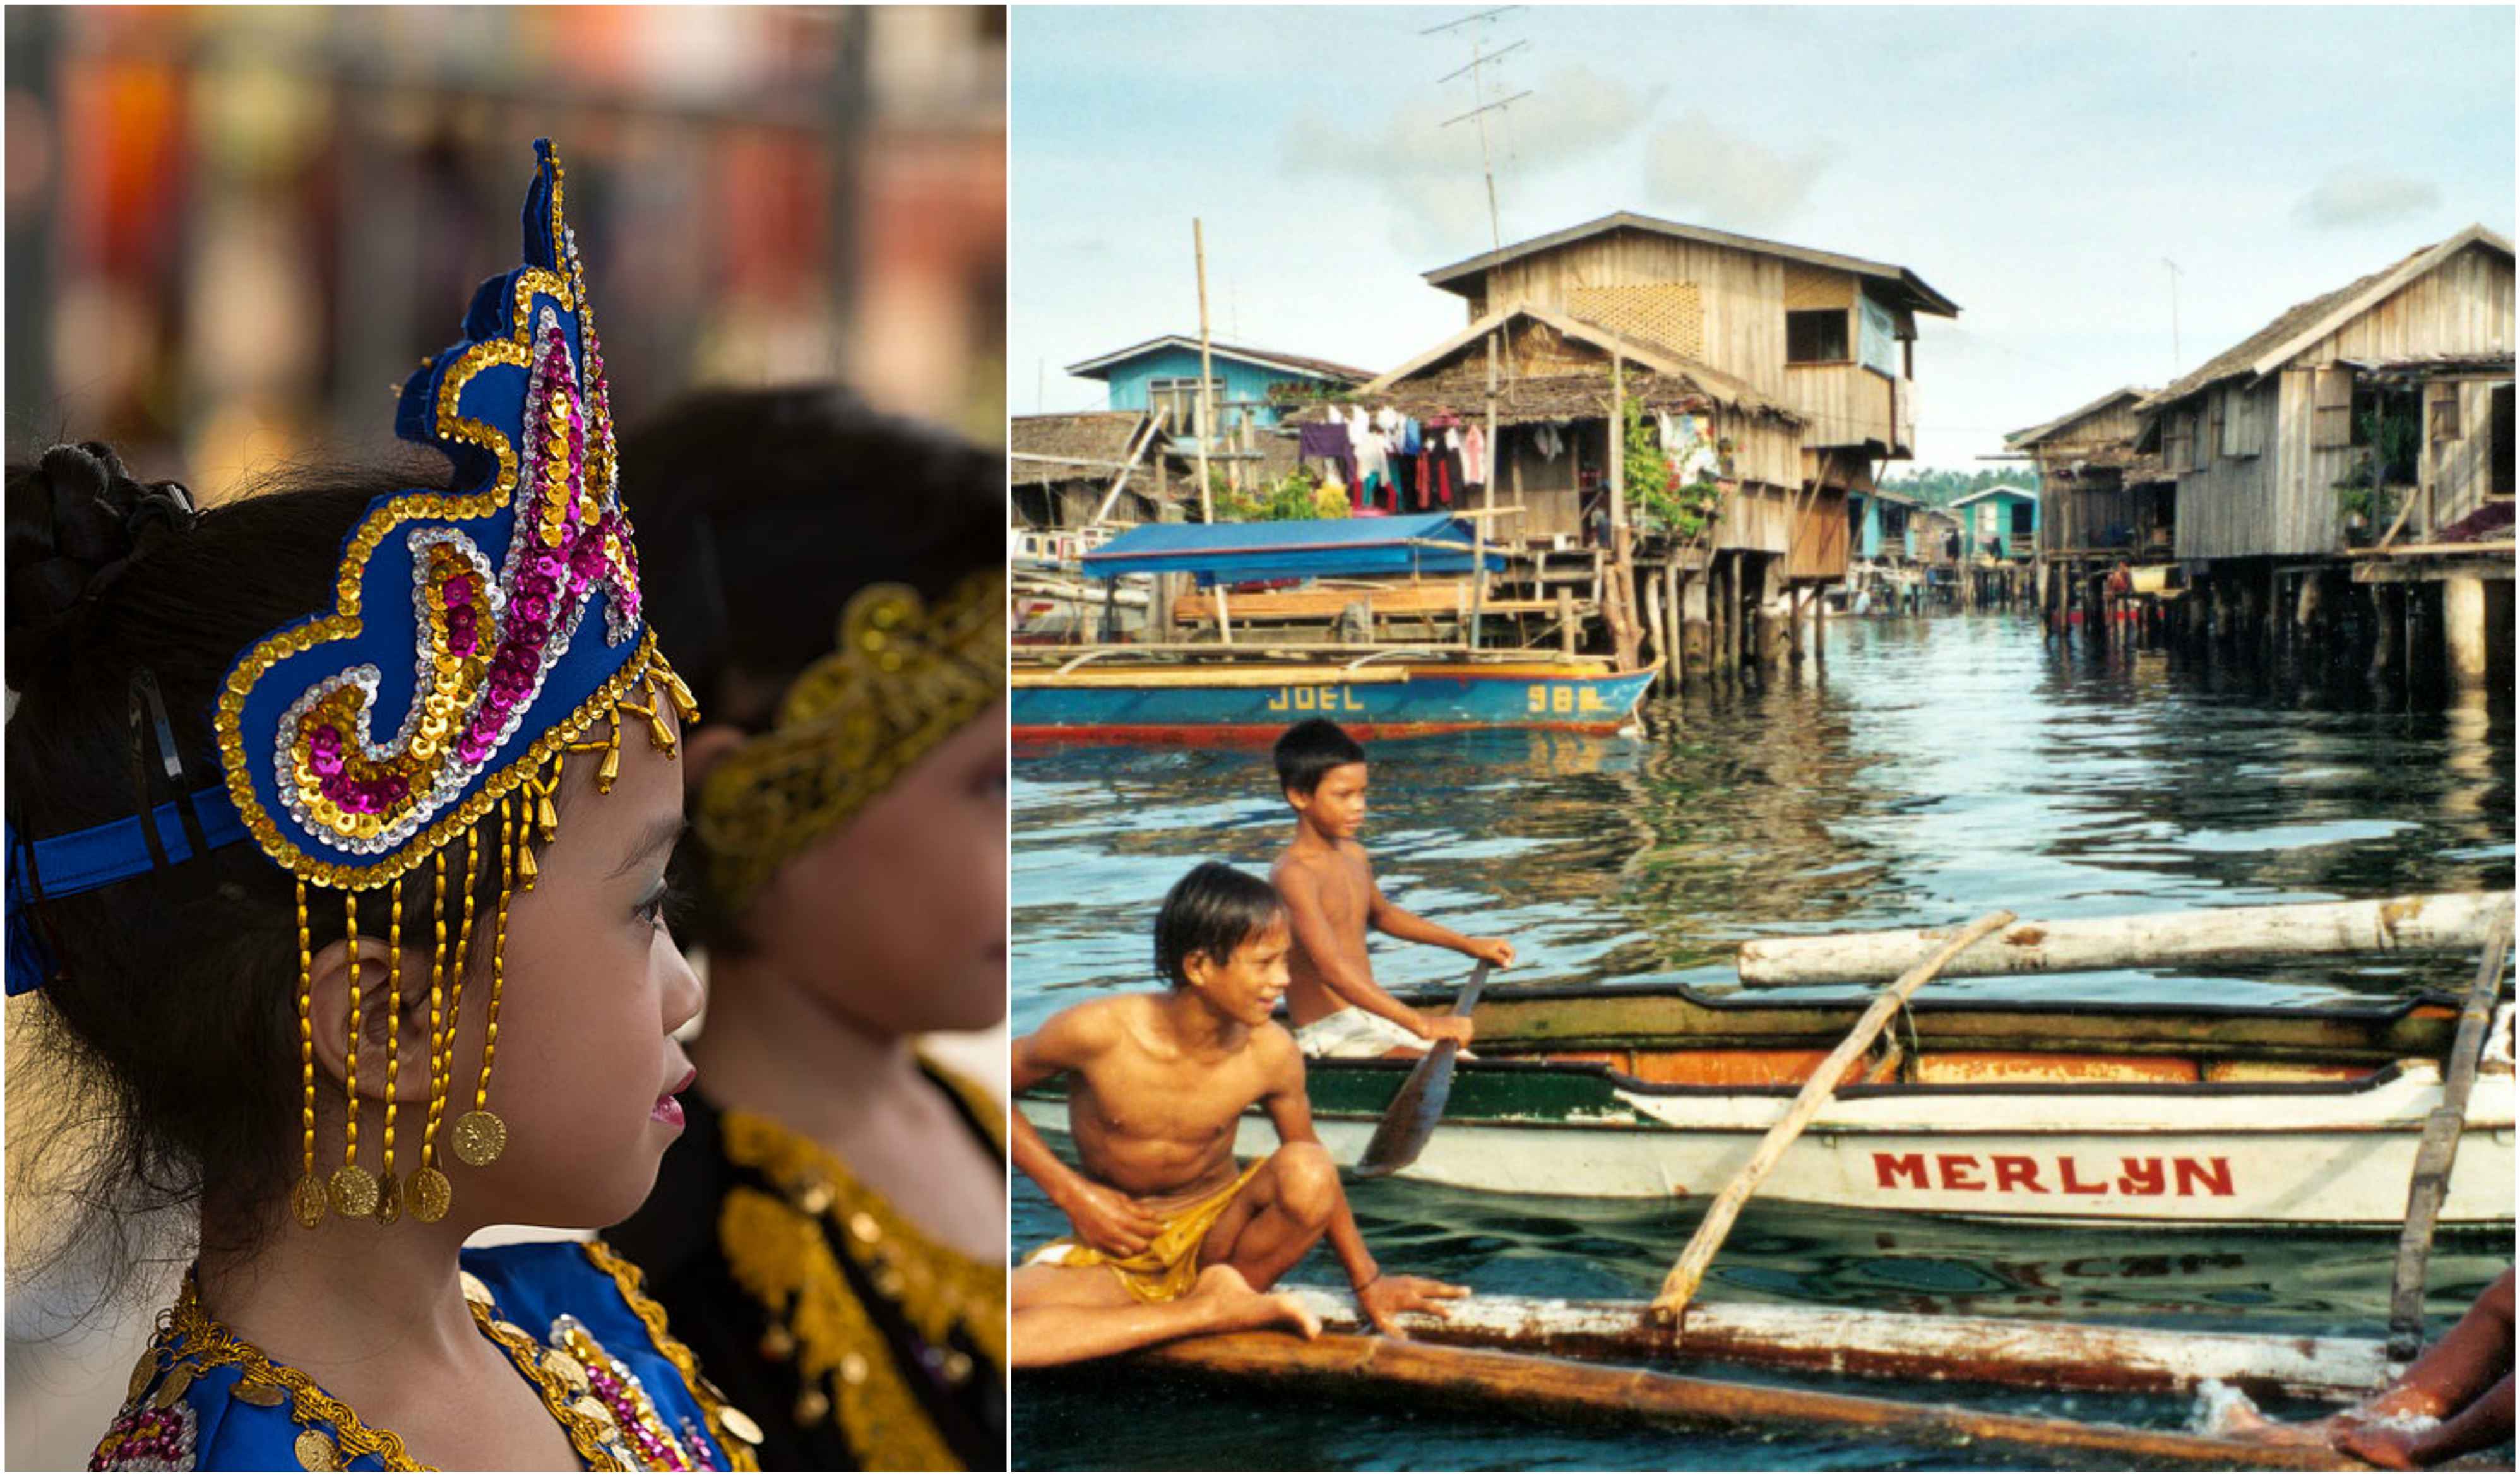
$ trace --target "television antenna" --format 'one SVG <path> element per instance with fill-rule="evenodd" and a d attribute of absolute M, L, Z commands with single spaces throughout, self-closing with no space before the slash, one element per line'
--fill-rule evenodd
<path fill-rule="evenodd" d="M 1474 108 L 1438 125 L 1447 128 L 1463 121 L 1474 121 L 1480 144 L 1483 175 L 1491 223 L 1492 248 L 1502 249 L 1502 233 L 1487 114 L 1501 113 L 1514 103 L 1534 95 L 1529 89 L 1489 102 L 1486 70 L 1528 44 L 1520 39 L 1493 52 L 1486 49 L 1486 25 L 1522 6 L 1507 6 L 1485 10 L 1420 31 L 1420 36 L 1436 35 L 1465 27 L 1476 27 L 1462 32 L 1470 42 L 1470 61 L 1438 80 L 1439 86 L 1466 75 L 1471 83 Z"/>

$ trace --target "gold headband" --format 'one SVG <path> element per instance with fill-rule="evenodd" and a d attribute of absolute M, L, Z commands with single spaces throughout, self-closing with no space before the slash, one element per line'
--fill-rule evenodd
<path fill-rule="evenodd" d="M 693 828 L 709 853 L 709 887 L 726 913 L 738 912 L 785 862 L 858 812 L 937 744 L 996 702 L 1006 690 L 1006 577 L 999 571 L 968 577 L 931 610 L 912 588 L 897 584 L 871 585 L 852 598 L 840 619 L 837 649 L 797 676 L 781 698 L 772 732 L 752 738 L 717 764 L 703 780 Z"/>

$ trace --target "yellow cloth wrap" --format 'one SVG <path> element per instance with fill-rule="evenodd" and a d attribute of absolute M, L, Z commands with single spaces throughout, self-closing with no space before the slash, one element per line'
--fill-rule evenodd
<path fill-rule="evenodd" d="M 1205 1236 L 1237 1194 L 1253 1179 L 1267 1161 L 1257 1159 L 1227 1186 L 1205 1198 L 1159 1218 L 1161 1229 L 1144 1251 L 1126 1258 L 1113 1257 L 1072 1237 L 1058 1266 L 1106 1266 L 1140 1303 L 1163 1303 L 1179 1299 L 1191 1291 L 1198 1276 L 1197 1255 Z"/>

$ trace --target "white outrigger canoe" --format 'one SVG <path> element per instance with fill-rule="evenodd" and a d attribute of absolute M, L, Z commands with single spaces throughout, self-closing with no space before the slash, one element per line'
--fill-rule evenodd
<path fill-rule="evenodd" d="M 1934 1000 L 1928 993 L 1851 1073 L 1760 1187 L 1762 1201 L 2011 1221 L 2399 1228 L 2407 1219 L 2409 1178 L 2428 1116 L 2444 1103 L 2444 1065 L 2453 1047 L 2460 1002 L 2448 994 L 2313 1007 L 2131 1006 L 2070 1001 Z M 1741 1169 L 1867 1000 L 1775 1002 L 1752 993 L 1713 996 L 1675 983 L 1492 989 L 1475 1007 L 1477 1057 L 1458 1063 L 1441 1125 L 1400 1177 L 1493 1193 L 1641 1199 L 1713 1196 Z M 2512 1013 L 2506 999 L 2489 1031 L 2440 1223 L 2506 1227 L 2514 1223 Z M 1309 1062 L 1309 1093 L 1320 1137 L 1341 1165 L 1354 1165 L 1413 1063 L 1407 1059 Z M 1037 1127 L 1066 1130 L 1064 1096 L 1036 1090 L 1021 1104 Z M 1238 1129 L 1238 1153 L 1264 1156 L 1277 1142 L 1265 1117 L 1253 1112 Z M 1411 1002 L 1437 1010 L 1447 1003 L 1430 993 Z"/>

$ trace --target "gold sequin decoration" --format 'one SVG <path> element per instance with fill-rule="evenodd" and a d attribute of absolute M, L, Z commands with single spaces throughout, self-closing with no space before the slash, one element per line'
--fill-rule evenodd
<path fill-rule="evenodd" d="M 1001 572 L 968 578 L 931 610 L 907 585 L 879 584 L 858 591 L 842 612 L 835 650 L 796 677 L 782 697 L 772 732 L 749 738 L 714 766 L 703 781 L 693 818 L 694 831 L 709 850 L 709 885 L 726 911 L 735 912 L 788 859 L 848 819 L 945 739 L 1001 698 L 1006 685 L 1006 584 Z M 671 692 L 678 706 L 689 696 L 676 678 Z"/>

